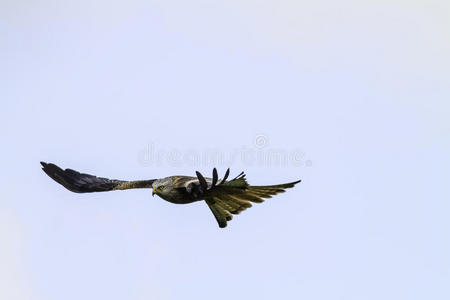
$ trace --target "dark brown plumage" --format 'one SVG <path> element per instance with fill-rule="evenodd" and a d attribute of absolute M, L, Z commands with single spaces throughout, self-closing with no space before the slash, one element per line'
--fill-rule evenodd
<path fill-rule="evenodd" d="M 69 169 L 64 170 L 53 164 L 41 162 L 42 168 L 46 174 L 69 190 L 78 193 L 100 192 L 116 190 L 120 190 L 142 188 L 153 188 L 153 193 L 170 202 L 178 204 L 184 204 L 204 200 L 215 217 L 220 227 L 222 228 L 227 226 L 227 221 L 231 220 L 233 214 L 238 214 L 253 205 L 250 203 L 260 203 L 276 194 L 285 192 L 285 189 L 294 187 L 300 180 L 284 184 L 265 186 L 252 186 L 247 183 L 243 172 L 231 180 L 227 181 L 229 174 L 228 168 L 223 179 L 219 179 L 217 171 L 214 167 L 213 171 L 212 178 L 205 178 L 200 172 L 196 171 L 196 177 L 184 176 L 173 176 L 157 179 L 134 181 L 128 181 L 104 178 L 82 173 Z"/>

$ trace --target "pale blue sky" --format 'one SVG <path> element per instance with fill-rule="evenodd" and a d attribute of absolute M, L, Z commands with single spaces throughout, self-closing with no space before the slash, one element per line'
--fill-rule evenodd
<path fill-rule="evenodd" d="M 303 3 L 299 1 L 95 1 L 2 1 L 0 5 L 0 116 L 2 171 L 0 175 L 0 299 L 9 299 L 312 299 L 450 299 L 449 189 L 450 149 L 450 6 L 447 1 L 319 1 Z M 216 164 L 222 174 L 230 166 L 233 175 L 245 169 L 250 184 L 272 184 L 304 179 L 296 188 L 252 208 L 235 217 L 225 230 L 219 228 L 205 204 L 172 205 L 143 190 L 90 194 L 73 194 L 52 181 L 39 169 L 41 160 L 101 176 L 122 179 L 156 178 L 176 174 L 193 175 L 196 169 L 208 175 Z M 267 160 L 258 163 L 242 153 L 253 155 L 283 154 L 288 157 L 283 166 Z M 194 158 L 220 152 L 226 158 L 222 163 L 196 162 Z M 146 157 L 150 148 L 161 153 L 160 159 Z"/>

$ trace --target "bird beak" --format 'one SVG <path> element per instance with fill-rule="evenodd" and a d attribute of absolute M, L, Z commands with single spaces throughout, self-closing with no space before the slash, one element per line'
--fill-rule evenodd
<path fill-rule="evenodd" d="M 155 188 L 154 189 L 153 187 L 152 196 L 154 196 L 157 192 Z"/>

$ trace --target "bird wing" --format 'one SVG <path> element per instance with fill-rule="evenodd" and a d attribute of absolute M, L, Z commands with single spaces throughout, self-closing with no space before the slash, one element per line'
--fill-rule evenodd
<path fill-rule="evenodd" d="M 80 173 L 80 172 L 70 169 L 63 170 L 55 164 L 42 162 L 41 163 L 43 171 L 50 177 L 70 191 L 78 193 L 101 192 L 115 190 L 120 190 L 142 188 L 151 188 L 155 179 L 138 181 L 127 181 L 98 177 L 93 175 Z"/>
<path fill-rule="evenodd" d="M 201 173 L 196 172 L 198 180 L 192 181 L 186 186 L 186 191 L 194 198 L 204 199 L 214 215 L 218 223 L 221 228 L 226 227 L 228 221 L 232 220 L 232 214 L 238 214 L 246 209 L 251 207 L 252 203 L 259 203 L 263 202 L 265 198 L 270 198 L 274 195 L 285 192 L 285 189 L 294 187 L 300 180 L 284 184 L 263 186 L 253 186 L 248 184 L 243 172 L 231 180 L 226 181 L 229 175 L 229 168 L 223 179 L 218 180 L 217 169 L 213 168 L 213 178 L 204 178 Z"/>

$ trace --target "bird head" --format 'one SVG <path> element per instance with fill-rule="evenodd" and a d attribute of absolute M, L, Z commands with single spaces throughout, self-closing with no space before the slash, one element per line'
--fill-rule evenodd
<path fill-rule="evenodd" d="M 173 187 L 172 179 L 170 177 L 166 177 L 168 178 L 159 179 L 154 182 L 153 181 L 152 187 L 153 191 L 152 192 L 152 196 L 156 195 L 155 194 L 162 197 L 168 194 L 169 194 Z"/>

